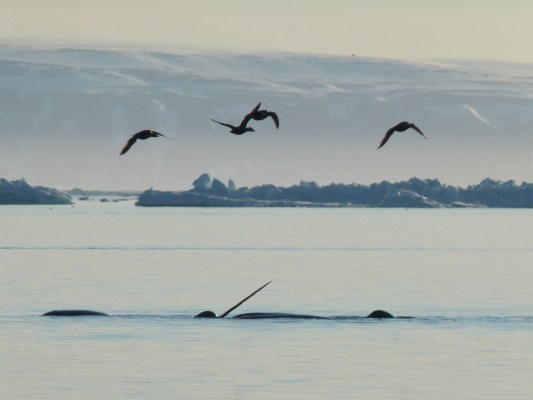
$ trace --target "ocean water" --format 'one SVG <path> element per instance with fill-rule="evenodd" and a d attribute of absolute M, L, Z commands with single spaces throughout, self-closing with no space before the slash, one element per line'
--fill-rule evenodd
<path fill-rule="evenodd" d="M 413 209 L 311 209 L 139 208 L 132 201 L 102 202 L 96 200 L 78 201 L 72 206 L 0 206 L 0 398 L 7 399 L 333 399 L 530 399 L 533 395 L 533 210 L 490 209 L 417 210 Z M 349 317 L 329 320 L 244 320 L 230 319 L 200 320 L 191 317 L 204 309 L 220 314 L 271 279 L 272 283 L 229 315 L 247 312 L 286 312 Z M 43 313 L 56 309 L 88 309 L 106 312 L 110 317 L 42 317 Z M 361 318 L 376 308 L 412 319 L 376 320 Z"/>

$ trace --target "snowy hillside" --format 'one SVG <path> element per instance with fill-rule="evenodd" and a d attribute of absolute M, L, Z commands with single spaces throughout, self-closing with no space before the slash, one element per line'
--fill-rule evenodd
<path fill-rule="evenodd" d="M 34 182 L 62 188 L 80 187 L 101 189 L 186 188 L 193 177 L 205 171 L 225 179 L 233 178 L 240 186 L 267 183 L 289 185 L 300 181 L 369 183 L 384 180 L 397 181 L 415 176 L 437 178 L 446 183 L 464 185 L 477 182 L 486 177 L 533 181 L 533 65 L 452 61 L 419 63 L 355 57 L 332 57 L 295 54 L 273 54 L 177 53 L 120 49 L 77 49 L 0 46 L 0 177 L 11 179 L 26 178 Z M 257 132 L 240 136 L 230 135 L 226 129 L 211 122 L 211 118 L 235 124 L 259 101 L 267 108 L 277 111 L 282 123 L 278 132 L 270 120 L 252 122 Z M 386 129 L 403 120 L 415 122 L 431 137 L 426 141 L 411 133 L 397 133 L 379 152 L 376 148 Z M 174 140 L 160 138 L 139 142 L 123 157 L 117 153 L 131 134 L 146 128 L 158 130 Z"/>

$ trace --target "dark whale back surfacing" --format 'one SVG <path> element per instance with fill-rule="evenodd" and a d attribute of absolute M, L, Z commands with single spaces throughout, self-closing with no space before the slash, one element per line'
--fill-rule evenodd
<path fill-rule="evenodd" d="M 302 314 L 271 312 L 256 312 L 254 313 L 246 313 L 237 315 L 232 318 L 237 319 L 313 319 L 317 320 L 334 319 L 338 319 L 335 317 L 331 317 Z M 42 315 L 45 316 L 74 317 L 89 316 L 107 316 L 109 315 L 102 312 L 88 310 L 53 310 Z M 383 310 L 376 310 L 365 317 L 359 317 L 362 318 L 385 319 L 395 318 L 393 315 Z M 217 315 L 211 311 L 204 311 L 195 316 L 195 318 L 217 318 Z"/>
<path fill-rule="evenodd" d="M 255 313 L 250 313 L 240 314 L 233 317 L 235 319 L 309 319 L 322 320 L 341 319 L 345 319 L 345 317 L 333 317 L 321 316 L 302 314 L 284 313 L 268 312 L 257 312 Z M 386 311 L 382 310 L 376 310 L 371 313 L 365 317 L 355 317 L 358 318 L 385 319 L 395 318 L 394 316 Z"/>
<path fill-rule="evenodd" d="M 235 319 L 332 319 L 328 317 L 303 314 L 281 313 L 273 312 L 257 312 L 251 313 L 240 314 L 233 317 Z"/>
<path fill-rule="evenodd" d="M 378 319 L 389 318 L 395 318 L 394 316 L 386 311 L 382 310 L 375 310 L 366 317 L 369 318 L 374 318 Z"/>
<path fill-rule="evenodd" d="M 65 316 L 69 317 L 82 316 L 107 316 L 109 315 L 101 312 L 88 310 L 53 310 L 42 315 L 45 316 Z"/>
<path fill-rule="evenodd" d="M 314 320 L 322 319 L 336 319 L 335 317 L 319 316 L 303 314 L 268 312 L 257 312 L 255 313 L 250 313 L 240 314 L 233 317 L 235 319 L 316 319 Z M 234 310 L 245 302 L 272 282 L 271 280 L 235 305 L 218 317 L 213 311 L 203 311 L 194 316 L 196 318 L 225 318 L 230 312 Z M 395 318 L 393 315 L 386 311 L 382 310 L 375 310 L 365 317 L 360 318 L 385 319 Z M 255 112 L 259 109 L 261 102 L 256 107 Z"/>
<path fill-rule="evenodd" d="M 204 311 L 200 313 L 196 315 L 195 314 L 195 318 L 217 318 L 217 316 L 214 312 L 210 311 Z"/>

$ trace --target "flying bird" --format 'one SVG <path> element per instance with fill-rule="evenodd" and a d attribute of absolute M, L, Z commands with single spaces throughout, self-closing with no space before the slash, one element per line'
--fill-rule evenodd
<path fill-rule="evenodd" d="M 279 119 L 276 113 L 272 111 L 266 110 L 259 110 L 259 109 L 261 105 L 261 101 L 254 109 L 251 113 L 251 118 L 255 120 L 263 120 L 269 117 L 271 117 L 273 120 L 275 124 L 277 129 L 279 129 Z"/>
<path fill-rule="evenodd" d="M 212 121 L 227 127 L 230 128 L 230 132 L 236 135 L 241 135 L 245 133 L 246 132 L 255 132 L 255 131 L 252 127 L 248 127 L 247 125 L 250 120 L 253 116 L 259 109 L 260 105 L 260 102 L 253 110 L 244 117 L 239 126 L 235 126 L 230 124 L 221 122 L 213 119 L 211 119 Z"/>
<path fill-rule="evenodd" d="M 385 145 L 386 141 L 387 142 L 394 132 L 398 131 L 399 132 L 403 132 L 411 128 L 418 132 L 422 136 L 427 139 L 428 138 L 415 124 L 404 121 L 403 121 L 389 129 L 386 133 L 379 146 L 378 149 Z"/>
<path fill-rule="evenodd" d="M 213 119 L 211 119 L 212 121 L 224 126 L 230 128 L 230 132 L 236 135 L 241 135 L 245 133 L 246 132 L 255 132 L 255 131 L 252 127 L 248 127 L 246 126 L 249 120 L 246 120 L 246 117 L 241 123 L 239 126 L 235 126 L 230 124 L 221 122 Z"/>
<path fill-rule="evenodd" d="M 133 145 L 136 141 L 137 139 L 144 140 L 149 138 L 161 136 L 167 138 L 167 139 L 171 139 L 160 133 L 152 130 L 142 130 L 132 135 L 120 152 L 120 156 L 126 153 Z"/>

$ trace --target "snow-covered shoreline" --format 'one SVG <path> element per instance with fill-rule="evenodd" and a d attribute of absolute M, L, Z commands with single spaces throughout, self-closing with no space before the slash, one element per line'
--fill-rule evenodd
<path fill-rule="evenodd" d="M 32 205 L 39 204 L 44 205 L 67 204 L 72 204 L 71 196 L 63 192 L 56 189 L 40 186 L 32 186 L 22 179 L 20 180 L 10 181 L 0 178 L 0 205 Z"/>
<path fill-rule="evenodd" d="M 208 174 L 202 174 L 193 184 L 193 189 L 186 191 L 161 191 L 150 189 L 140 195 L 136 205 L 149 207 L 164 206 L 187 207 L 364 207 L 395 208 L 399 207 L 412 208 L 477 208 L 481 207 L 504 208 L 533 208 L 533 184 L 525 183 L 518 185 L 514 181 L 503 182 L 486 179 L 478 184 L 463 188 L 445 185 L 434 179 L 423 180 L 416 178 L 396 183 L 382 182 L 369 185 L 349 184 L 331 184 L 323 187 L 313 182 L 304 182 L 288 187 L 280 187 L 269 185 L 236 188 L 232 180 L 227 185 L 217 179 L 212 180 Z"/>

